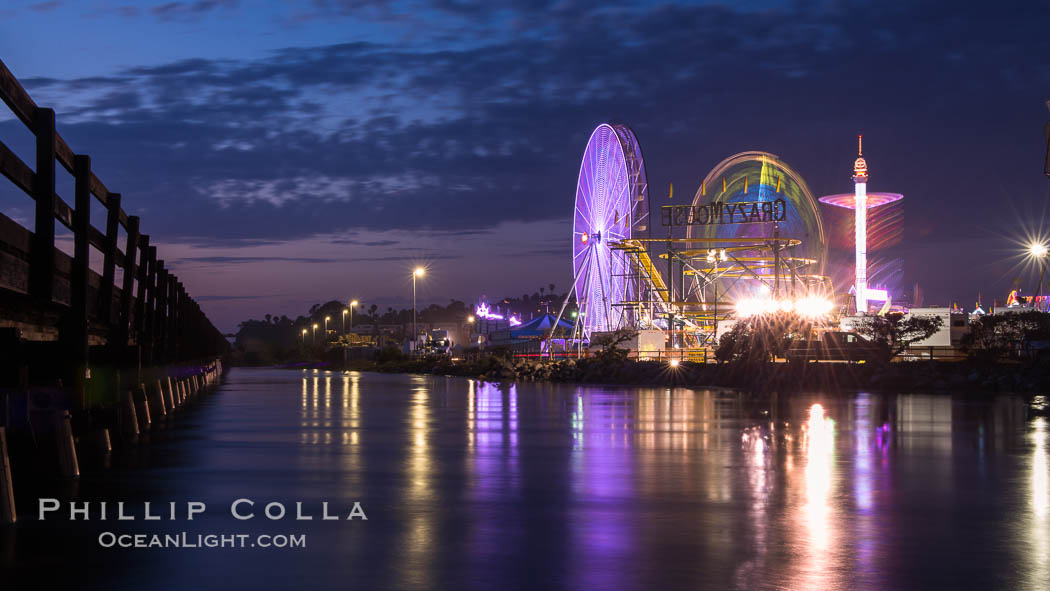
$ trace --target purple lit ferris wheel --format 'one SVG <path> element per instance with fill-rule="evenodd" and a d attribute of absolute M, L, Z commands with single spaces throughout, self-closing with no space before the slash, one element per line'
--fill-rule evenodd
<path fill-rule="evenodd" d="M 576 192 L 572 242 L 574 288 L 579 306 L 578 324 L 585 338 L 595 331 L 610 331 L 633 323 L 634 308 L 627 303 L 637 299 L 637 286 L 630 279 L 631 263 L 625 251 L 612 245 L 632 237 L 641 237 L 649 222 L 647 182 L 641 150 L 633 131 L 625 125 L 612 125 L 603 123 L 592 132 L 582 159 Z"/>

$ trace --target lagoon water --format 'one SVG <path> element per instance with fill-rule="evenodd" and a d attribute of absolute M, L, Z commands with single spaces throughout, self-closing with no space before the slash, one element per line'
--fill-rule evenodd
<path fill-rule="evenodd" d="M 1050 424 L 1018 397 L 997 396 L 982 400 L 913 394 L 754 396 L 731 391 L 535 384 L 500 385 L 462 378 L 233 368 L 218 391 L 197 403 L 132 454 L 117 456 L 102 474 L 92 468 L 74 488 L 62 482 L 19 492 L 20 524 L 0 531 L 0 566 L 9 577 L 31 576 L 43 585 L 67 579 L 84 588 L 560 589 L 1044 589 L 1050 586 Z M 98 537 L 103 534 L 197 534 L 305 535 L 306 548 L 101 548 Z M 136 521 L 71 521 L 59 511 L 41 523 L 34 514 L 39 495 L 96 503 L 125 501 Z M 177 520 L 141 521 L 142 501 L 165 507 L 177 501 Z M 368 520 L 321 520 L 322 502 L 344 518 L 358 500 Z M 230 504 L 241 497 L 254 501 L 255 518 L 241 521 L 230 516 Z M 288 508 L 284 519 L 268 520 L 262 508 L 273 500 Z M 203 501 L 208 510 L 189 522 L 184 516 L 185 501 Z M 293 519 L 297 500 L 312 520 Z"/>

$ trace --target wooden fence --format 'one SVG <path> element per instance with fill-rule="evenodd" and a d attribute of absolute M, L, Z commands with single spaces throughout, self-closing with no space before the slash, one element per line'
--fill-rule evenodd
<path fill-rule="evenodd" d="M 132 364 L 156 366 L 225 355 L 228 343 L 186 292 L 181 280 L 169 271 L 141 227 L 139 217 L 126 214 L 121 194 L 111 192 L 93 172 L 89 155 L 75 153 L 55 128 L 55 111 L 38 106 L 0 60 L 0 99 L 35 138 L 35 167 L 31 168 L 0 140 L 0 173 L 35 201 L 34 227 L 28 229 L 0 213 L 0 327 L 18 328 L 26 341 L 54 341 L 65 372 L 76 384 L 88 371 L 88 352 L 101 348 L 106 359 L 125 367 Z M 74 177 L 74 191 L 72 207 L 56 191 L 56 162 Z M 73 257 L 55 248 L 56 219 L 73 233 Z M 103 254 L 101 276 L 88 267 L 91 246 Z M 93 198 L 105 208 L 106 215 L 96 228 L 90 215 Z M 127 239 L 120 244 L 119 228 L 123 228 Z M 123 271 L 121 281 L 116 280 L 117 267 Z"/>

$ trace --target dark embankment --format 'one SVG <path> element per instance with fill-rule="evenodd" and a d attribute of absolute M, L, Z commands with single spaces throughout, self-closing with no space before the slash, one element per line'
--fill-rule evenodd
<path fill-rule="evenodd" d="M 684 362 L 674 368 L 663 362 L 601 358 L 569 359 L 553 361 L 515 360 L 496 357 L 487 357 L 474 361 L 453 363 L 447 359 L 389 360 L 380 363 L 368 361 L 355 362 L 346 369 L 399 373 L 419 373 L 473 377 L 493 381 L 536 381 L 694 387 L 729 387 L 764 391 L 821 390 L 879 390 L 903 392 L 970 392 L 976 394 L 998 392 L 1044 393 L 1050 389 L 1050 365 L 994 364 L 971 362 L 903 362 L 883 364 L 830 364 L 776 363 L 754 364 L 697 364 Z"/>

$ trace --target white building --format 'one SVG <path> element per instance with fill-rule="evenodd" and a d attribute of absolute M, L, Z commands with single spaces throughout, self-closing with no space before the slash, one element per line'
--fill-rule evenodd
<path fill-rule="evenodd" d="M 938 317 L 942 319 L 942 324 L 938 331 L 926 339 L 913 343 L 910 347 L 957 347 L 963 336 L 969 332 L 969 314 L 961 310 L 953 311 L 947 307 L 928 307 L 924 308 L 912 308 L 906 316 L 921 316 Z M 840 320 L 840 330 L 848 332 L 854 332 L 864 316 L 843 316 Z"/>

